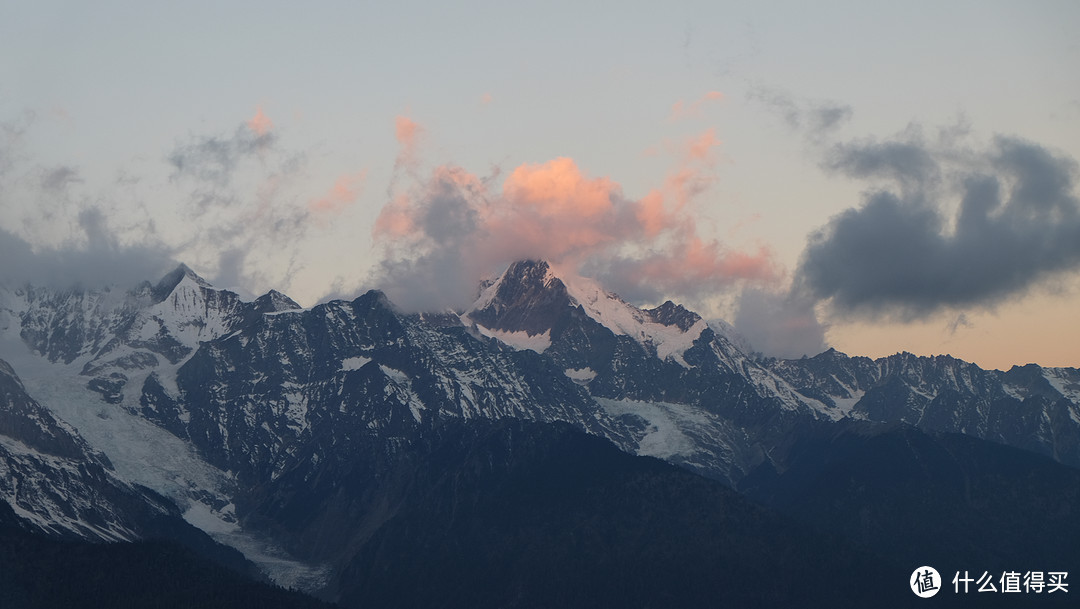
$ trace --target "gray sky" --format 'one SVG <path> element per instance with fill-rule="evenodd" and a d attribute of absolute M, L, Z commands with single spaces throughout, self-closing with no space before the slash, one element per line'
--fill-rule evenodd
<path fill-rule="evenodd" d="M 1075 160 L 1080 158 L 1079 5 L 1074 2 L 834 3 L 710 3 L 290 3 L 0 2 L 0 247 L 24 257 L 5 259 L 7 277 L 34 269 L 34 258 L 58 278 L 108 268 L 100 277 L 142 273 L 180 259 L 219 284 L 255 295 L 276 287 L 305 305 L 379 286 L 418 306 L 454 305 L 469 294 L 466 284 L 522 255 L 545 256 L 600 279 L 641 304 L 672 297 L 710 315 L 744 319 L 752 341 L 808 352 L 826 343 L 851 353 L 949 353 L 995 367 L 1028 362 L 1080 366 L 1080 331 L 1071 316 L 1080 286 L 1071 224 L 1076 204 Z M 1050 228 L 1056 245 L 1041 247 L 1040 228 Z M 986 223 L 960 213 L 977 207 L 981 200 Z M 1026 178 L 1034 194 L 1009 197 Z"/>

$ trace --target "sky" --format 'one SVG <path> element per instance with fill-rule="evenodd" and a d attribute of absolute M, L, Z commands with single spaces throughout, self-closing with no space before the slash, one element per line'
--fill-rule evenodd
<path fill-rule="evenodd" d="M 294 3 L 0 2 L 0 279 L 96 284 L 155 279 L 181 260 L 217 285 L 251 297 L 278 288 L 306 306 L 379 288 L 404 310 L 463 308 L 475 294 L 476 284 L 520 258 L 545 258 L 563 272 L 593 277 L 634 304 L 652 306 L 670 298 L 707 316 L 728 319 L 763 354 L 794 358 L 834 347 L 850 355 L 948 354 L 995 369 L 1024 363 L 1080 367 L 1080 168 L 1079 4 L 1072 2 L 649 2 Z"/>

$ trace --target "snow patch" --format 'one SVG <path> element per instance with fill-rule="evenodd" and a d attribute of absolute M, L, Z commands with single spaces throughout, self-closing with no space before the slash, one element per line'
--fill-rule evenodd
<path fill-rule="evenodd" d="M 107 456 L 122 479 L 145 486 L 173 499 L 188 498 L 190 489 L 203 489 L 220 494 L 231 488 L 231 482 L 226 474 L 202 460 L 188 443 L 144 418 L 132 414 L 122 407 L 103 403 L 98 395 L 86 388 L 86 377 L 80 376 L 78 360 L 69 366 L 54 364 L 34 355 L 20 342 L 7 340 L 0 342 L 0 358 L 7 360 L 22 380 L 29 394 L 61 420 L 71 425 L 93 447 Z"/>
<path fill-rule="evenodd" d="M 1027 391 L 1022 391 L 1019 387 L 1007 384 L 1003 382 L 1002 384 L 1002 388 L 1006 394 L 1022 402 L 1026 397 Z"/>
<path fill-rule="evenodd" d="M 665 325 L 654 321 L 643 311 L 627 303 L 616 295 L 605 290 L 596 282 L 590 279 L 579 277 L 570 279 L 562 278 L 570 297 L 584 308 L 587 315 L 618 335 L 625 335 L 643 344 L 652 346 L 661 360 L 672 359 L 685 367 L 689 367 L 683 359 L 682 354 L 693 345 L 708 325 L 707 321 L 699 319 L 695 324 L 685 331 L 674 325 Z"/>
<path fill-rule="evenodd" d="M 399 384 L 406 385 L 409 383 L 409 377 L 405 372 L 380 364 L 379 367 L 385 375 L 389 377 Z"/>
<path fill-rule="evenodd" d="M 413 392 L 411 384 L 411 379 L 405 372 L 380 364 L 379 367 L 385 375 L 391 379 L 394 383 L 404 391 L 407 400 L 407 404 L 414 419 L 418 423 L 422 421 L 422 412 L 426 408 L 421 399 Z M 390 386 L 386 388 L 390 393 Z"/>
<path fill-rule="evenodd" d="M 850 417 L 855 405 L 862 399 L 865 394 L 865 390 L 851 391 L 851 397 L 847 398 L 841 398 L 833 397 L 833 400 L 836 406 L 836 411 L 844 417 Z"/>
<path fill-rule="evenodd" d="M 193 502 L 183 514 L 185 520 L 210 535 L 214 540 L 239 550 L 249 560 L 258 565 L 271 580 L 279 586 L 312 592 L 320 590 L 328 584 L 331 574 L 331 565 L 314 565 L 302 562 L 294 558 L 284 550 L 263 537 L 247 533 L 232 518 L 232 504 L 227 505 L 219 512 L 201 503 Z"/>
<path fill-rule="evenodd" d="M 287 309 L 289 310 L 275 311 L 270 311 L 262 313 L 265 316 L 276 316 L 292 314 L 300 313 L 304 312 L 304 309 Z"/>
<path fill-rule="evenodd" d="M 567 377 L 580 384 L 586 384 L 597 376 L 597 373 L 589 367 L 578 369 L 567 369 L 563 372 Z"/>
<path fill-rule="evenodd" d="M 108 456 L 119 479 L 147 487 L 169 498 L 184 509 L 184 519 L 210 534 L 213 538 L 242 552 L 279 585 L 314 591 L 325 586 L 330 577 L 329 567 L 309 565 L 296 560 L 266 540 L 243 530 L 231 521 L 231 509 L 214 510 L 202 501 L 228 504 L 234 488 L 233 476 L 202 460 L 189 443 L 118 405 L 103 404 L 98 395 L 85 388 L 86 377 L 79 374 L 81 364 L 78 360 L 70 365 L 54 364 L 31 353 L 18 337 L 9 335 L 0 340 L 0 358 L 8 361 L 22 380 L 29 395 L 53 413 L 62 423 L 69 424 L 94 448 Z M 166 366 L 172 374 L 159 375 L 174 378 L 176 366 Z M 113 531 L 114 538 L 124 537 Z"/>
<path fill-rule="evenodd" d="M 610 416 L 636 415 L 645 421 L 647 426 L 645 434 L 639 441 L 637 454 L 667 459 L 676 456 L 689 457 L 700 450 L 695 441 L 683 432 L 683 427 L 692 422 L 698 425 L 708 425 L 707 418 L 699 411 L 685 405 L 666 403 L 656 403 L 631 400 L 617 400 L 598 398 L 596 400 Z"/>
<path fill-rule="evenodd" d="M 87 522 L 81 515 L 91 514 L 100 509 L 96 488 L 84 484 L 86 474 L 80 461 L 42 453 L 13 438 L 0 434 L 0 500 L 6 503 L 20 516 L 43 530 L 56 532 L 67 531 L 82 537 L 110 541 L 129 541 L 137 538 L 135 532 L 110 519 L 111 514 L 104 514 L 105 519 L 96 523 Z M 116 486 L 124 487 L 122 481 L 113 479 Z M 102 472 L 106 478 L 113 478 L 109 472 Z"/>
<path fill-rule="evenodd" d="M 1080 370 L 1072 368 L 1043 368 L 1043 376 L 1061 395 L 1075 404 L 1080 404 Z"/>
<path fill-rule="evenodd" d="M 371 358 L 360 356 L 356 356 L 343 359 L 341 363 L 341 370 L 345 371 L 356 370 L 371 362 Z"/>
<path fill-rule="evenodd" d="M 524 350 L 531 350 L 537 353 L 542 353 L 551 346 L 550 329 L 543 333 L 530 335 L 525 331 L 512 331 L 492 330 L 477 324 L 477 328 L 482 335 L 494 338 L 519 351 Z"/>

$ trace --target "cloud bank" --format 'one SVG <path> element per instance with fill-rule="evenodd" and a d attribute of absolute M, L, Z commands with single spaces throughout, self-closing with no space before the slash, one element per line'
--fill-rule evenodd
<path fill-rule="evenodd" d="M 143 279 L 156 279 L 175 265 L 172 249 L 151 238 L 134 238 L 110 221 L 110 204 L 88 190 L 79 169 L 69 165 L 43 165 L 34 161 L 26 151 L 25 137 L 36 119 L 31 112 L 20 119 L 0 125 L 0 216 L 5 221 L 0 227 L 0 282 L 18 284 L 32 283 L 62 288 L 81 286 L 95 287 L 112 284 L 131 286 Z M 152 234 L 152 226 L 142 224 L 137 230 Z M 132 218 L 129 222 L 139 224 L 139 219 Z"/>
<path fill-rule="evenodd" d="M 668 295 L 714 293 L 742 280 L 773 280 L 778 272 L 767 247 L 750 252 L 737 251 L 699 235 L 688 202 L 710 183 L 709 168 L 713 160 L 712 148 L 719 144 L 712 129 L 683 143 L 678 166 L 662 186 L 637 199 L 626 196 L 619 184 L 608 177 L 590 177 L 570 157 L 519 165 L 500 182 L 498 173 L 484 179 L 452 165 L 441 165 L 405 192 L 394 195 L 377 218 L 373 235 L 385 252 L 373 282 L 387 291 L 393 301 L 410 310 L 460 308 L 472 302 L 478 281 L 520 258 L 541 258 L 572 272 L 586 271 L 630 299 Z M 398 132 L 403 158 L 415 159 L 415 140 L 410 136 L 419 126 L 398 120 Z"/>
<path fill-rule="evenodd" d="M 108 285 L 131 287 L 141 280 L 151 280 L 159 278 L 176 264 L 171 248 L 152 243 L 122 243 L 119 239 L 100 208 L 89 206 L 79 212 L 76 220 L 78 229 L 75 235 L 79 238 L 62 244 L 35 247 L 23 237 L 0 227 L 0 283 L 46 285 L 63 289 L 78 287 L 98 287 Z"/>

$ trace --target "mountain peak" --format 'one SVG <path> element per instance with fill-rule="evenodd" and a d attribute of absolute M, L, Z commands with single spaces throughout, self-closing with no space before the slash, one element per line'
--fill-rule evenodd
<path fill-rule="evenodd" d="M 193 281 L 201 287 L 213 287 L 197 274 L 184 263 L 180 263 L 176 268 L 167 274 L 152 288 L 152 292 L 155 302 L 163 301 L 185 278 Z"/>
<path fill-rule="evenodd" d="M 663 325 L 670 326 L 675 326 L 684 332 L 690 329 L 695 324 L 702 319 L 698 314 L 693 312 L 678 304 L 673 303 L 671 300 L 667 300 L 663 304 L 655 308 L 642 310 L 654 321 Z"/>
<path fill-rule="evenodd" d="M 500 332 L 500 340 L 521 344 L 526 338 L 546 334 L 548 341 L 556 341 L 565 329 L 586 323 L 605 328 L 615 335 L 623 335 L 654 349 L 661 359 L 681 353 L 699 337 L 706 325 L 699 315 L 669 301 L 653 309 L 642 310 L 622 300 L 618 295 L 604 289 L 597 281 L 572 274 L 557 275 L 548 263 L 542 260 L 524 260 L 512 263 L 501 276 L 482 290 L 479 299 L 463 315 L 488 331 Z"/>
<path fill-rule="evenodd" d="M 551 268 L 547 261 L 540 259 L 524 259 L 512 263 L 507 269 L 504 275 L 524 278 L 531 277 L 543 277 L 551 273 Z"/>
<path fill-rule="evenodd" d="M 261 313 L 286 311 L 303 309 L 301 306 L 288 296 L 276 290 L 272 289 L 265 294 L 261 296 L 254 301 L 254 307 L 257 312 Z"/>
<path fill-rule="evenodd" d="M 551 329 L 571 303 L 565 284 L 553 273 L 548 263 L 542 260 L 523 260 L 512 263 L 501 276 L 482 290 L 479 299 L 466 311 L 465 316 L 492 330 L 524 331 L 529 335 L 540 334 Z"/>

